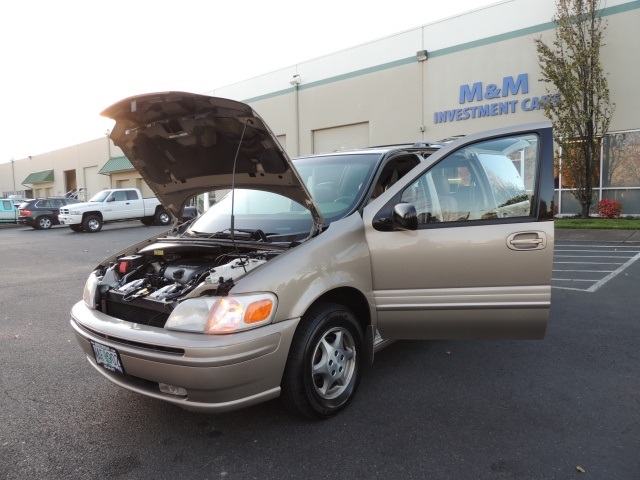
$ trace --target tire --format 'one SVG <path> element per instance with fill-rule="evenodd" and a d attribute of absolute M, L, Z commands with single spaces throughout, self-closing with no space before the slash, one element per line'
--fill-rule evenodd
<path fill-rule="evenodd" d="M 141 223 L 148 226 L 152 225 L 154 222 L 154 218 L 152 217 L 144 217 L 140 219 Z"/>
<path fill-rule="evenodd" d="M 90 233 L 96 233 L 100 231 L 103 225 L 103 222 L 101 218 L 95 215 L 87 215 L 83 220 L 82 225 L 83 231 Z"/>
<path fill-rule="evenodd" d="M 36 219 L 35 228 L 38 229 L 50 229 L 53 224 L 51 217 L 44 215 L 42 216 L 41 216 Z"/>
<path fill-rule="evenodd" d="M 154 215 L 154 220 L 157 225 L 168 225 L 171 221 L 171 217 L 168 212 L 164 210 L 160 210 Z"/>
<path fill-rule="evenodd" d="M 327 418 L 336 414 L 350 402 L 356 391 L 362 375 L 364 354 L 362 329 L 352 311 L 341 305 L 329 303 L 322 303 L 314 306 L 304 315 L 292 341 L 281 387 L 281 399 L 286 408 L 296 414 L 313 419 Z"/>
<path fill-rule="evenodd" d="M 77 232 L 82 232 L 83 230 L 83 229 L 82 225 L 74 224 L 73 225 L 69 225 L 69 227 L 72 231 Z"/>

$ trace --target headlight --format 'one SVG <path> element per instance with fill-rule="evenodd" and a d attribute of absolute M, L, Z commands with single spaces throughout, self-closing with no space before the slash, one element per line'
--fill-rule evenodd
<path fill-rule="evenodd" d="M 69 210 L 68 214 L 73 215 L 78 215 L 81 213 L 78 211 Z"/>
<path fill-rule="evenodd" d="M 174 309 L 165 325 L 166 329 L 209 334 L 218 334 L 231 333 L 251 329 L 270 323 L 273 319 L 277 305 L 277 297 L 271 293 L 259 293 L 257 294 L 241 295 L 222 297 L 203 297 L 185 300 Z"/>
<path fill-rule="evenodd" d="M 97 275 L 96 272 L 92 272 L 86 282 L 83 293 L 83 299 L 86 306 L 91 309 L 96 309 L 98 300 L 97 295 L 97 288 L 100 280 Z"/>

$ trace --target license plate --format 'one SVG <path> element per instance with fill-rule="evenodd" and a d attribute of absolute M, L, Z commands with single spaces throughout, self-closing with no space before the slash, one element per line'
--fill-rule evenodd
<path fill-rule="evenodd" d="M 92 346 L 96 362 L 103 367 L 113 372 L 124 374 L 124 371 L 120 357 L 117 350 L 93 341 L 90 342 Z"/>

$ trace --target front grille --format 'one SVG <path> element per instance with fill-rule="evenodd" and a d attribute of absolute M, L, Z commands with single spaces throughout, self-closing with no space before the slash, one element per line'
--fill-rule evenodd
<path fill-rule="evenodd" d="M 106 313 L 111 316 L 133 323 L 137 323 L 159 328 L 163 328 L 172 310 L 170 306 L 162 303 L 144 299 L 137 299 L 132 302 L 127 302 L 123 301 L 123 294 L 116 292 L 109 292 L 106 304 L 107 309 Z"/>

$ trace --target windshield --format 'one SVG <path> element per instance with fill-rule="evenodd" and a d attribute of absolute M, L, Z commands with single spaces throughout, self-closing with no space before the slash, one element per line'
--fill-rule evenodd
<path fill-rule="evenodd" d="M 302 158 L 292 161 L 323 216 L 326 225 L 351 213 L 359 203 L 363 196 L 381 154 L 344 154 Z M 240 230 L 261 231 L 267 236 L 280 235 L 284 236 L 304 234 L 310 231 L 312 224 L 311 214 L 305 207 L 283 196 L 273 193 L 257 190 L 236 189 L 234 195 L 234 228 Z M 193 233 L 209 233 L 228 232 L 230 225 L 232 194 L 229 193 L 194 222 L 189 231 Z"/>
<path fill-rule="evenodd" d="M 103 202 L 110 193 L 110 191 L 101 191 L 92 197 L 89 201 L 92 202 Z"/>

